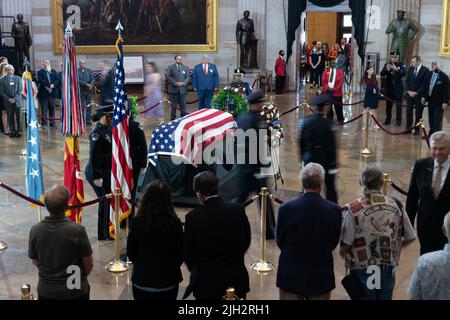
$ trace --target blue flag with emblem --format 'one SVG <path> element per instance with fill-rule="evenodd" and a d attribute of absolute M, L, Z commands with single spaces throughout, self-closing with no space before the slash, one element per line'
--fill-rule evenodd
<path fill-rule="evenodd" d="M 25 84 L 25 88 L 27 96 L 26 100 L 27 122 L 27 148 L 26 171 L 26 180 L 28 195 L 31 198 L 37 201 L 42 201 L 44 194 L 42 172 L 41 157 L 39 139 L 38 125 L 32 87 L 32 79 L 31 75 L 28 71 L 24 73 Z"/>

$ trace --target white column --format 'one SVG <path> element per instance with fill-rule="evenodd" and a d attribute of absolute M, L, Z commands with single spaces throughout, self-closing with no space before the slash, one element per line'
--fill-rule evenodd
<path fill-rule="evenodd" d="M 254 20 L 255 31 L 255 35 L 258 40 L 258 55 L 257 59 L 259 68 L 263 70 L 266 66 L 266 51 L 265 53 L 266 45 L 266 0 L 237 0 L 237 15 L 238 19 L 236 21 L 243 18 L 243 14 L 245 10 L 250 11 L 250 19 Z"/>

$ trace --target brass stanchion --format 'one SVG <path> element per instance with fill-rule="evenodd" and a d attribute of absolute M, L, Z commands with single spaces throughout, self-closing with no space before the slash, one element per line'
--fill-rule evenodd
<path fill-rule="evenodd" d="M 29 284 L 23 284 L 21 288 L 21 292 L 20 294 L 21 300 L 37 300 L 31 292 L 31 288 Z"/>
<path fill-rule="evenodd" d="M 41 222 L 42 221 L 41 208 L 40 206 L 37 207 L 38 215 L 38 222 Z"/>
<path fill-rule="evenodd" d="M 369 126 L 371 113 L 369 108 L 367 108 L 365 112 L 366 113 L 366 117 L 365 136 L 365 148 L 359 152 L 361 153 L 359 154 L 365 155 L 369 155 L 373 153 L 368 149 L 369 139 Z"/>
<path fill-rule="evenodd" d="M 124 262 L 120 260 L 120 224 L 119 220 L 120 210 L 120 199 L 122 195 L 119 188 L 116 188 L 114 192 L 115 206 L 114 218 L 115 222 L 115 256 L 113 260 L 108 263 L 105 267 L 106 271 L 114 274 L 118 274 L 123 273 L 129 270 L 129 266 Z"/>
<path fill-rule="evenodd" d="M 388 186 L 390 182 L 389 174 L 384 174 L 383 185 L 383 193 L 386 197 L 388 194 Z"/>
<path fill-rule="evenodd" d="M 422 150 L 423 138 L 424 134 L 423 134 L 425 126 L 424 125 L 424 120 L 422 119 L 421 118 L 418 124 L 419 129 L 421 132 L 421 137 L 419 143 L 418 153 L 417 156 L 417 160 L 421 159 L 422 155 Z"/>
<path fill-rule="evenodd" d="M 251 269 L 255 271 L 259 274 L 267 274 L 274 270 L 274 265 L 270 262 L 266 261 L 266 256 L 265 258 L 266 250 L 266 221 L 267 211 L 268 189 L 266 188 L 262 188 L 261 193 L 261 221 L 260 252 L 260 260 L 256 261 L 251 265 Z"/>
<path fill-rule="evenodd" d="M 0 242 L 0 254 L 6 251 L 8 247 L 8 246 L 5 242 L 1 241 Z"/>
<path fill-rule="evenodd" d="M 239 298 L 235 293 L 235 289 L 233 288 L 228 288 L 226 291 L 226 295 L 222 297 L 222 300 L 232 301 L 233 300 L 239 300 Z"/>

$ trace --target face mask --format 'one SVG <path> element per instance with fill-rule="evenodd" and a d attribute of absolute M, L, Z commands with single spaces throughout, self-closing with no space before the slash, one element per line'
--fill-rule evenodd
<path fill-rule="evenodd" d="M 439 69 L 435 69 L 434 71 L 435 73 L 439 73 Z"/>
<path fill-rule="evenodd" d="M 280 56 L 285 57 L 283 56 L 285 55 L 283 51 L 280 55 Z"/>
<path fill-rule="evenodd" d="M 46 68 L 47 71 L 50 72 L 51 72 L 52 68 L 51 70 L 51 65 L 48 65 Z"/>

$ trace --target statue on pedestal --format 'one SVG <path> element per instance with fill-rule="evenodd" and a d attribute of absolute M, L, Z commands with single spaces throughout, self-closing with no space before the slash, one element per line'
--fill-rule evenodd
<path fill-rule="evenodd" d="M 18 13 L 17 17 L 17 21 L 14 22 L 12 26 L 12 36 L 14 39 L 15 47 L 18 53 L 19 57 L 19 67 L 22 71 L 24 62 L 24 56 L 26 56 L 29 62 L 30 60 L 29 48 L 32 44 L 31 34 L 29 29 L 29 25 L 23 21 L 23 15 Z"/>
<path fill-rule="evenodd" d="M 386 31 L 386 35 L 387 34 L 393 33 L 392 43 L 390 51 L 393 52 L 400 52 L 399 61 L 405 63 L 405 54 L 408 43 L 410 41 L 418 34 L 419 28 L 415 25 L 413 21 L 409 19 L 405 19 L 406 11 L 402 10 L 397 10 L 397 18 L 392 21 Z M 412 33 L 409 33 L 411 29 Z"/>
<path fill-rule="evenodd" d="M 249 18 L 250 13 L 247 9 L 244 13 L 244 18 L 239 20 L 237 23 L 236 32 L 236 40 L 240 47 L 240 67 L 244 67 L 250 68 L 254 67 L 255 63 L 251 61 L 251 56 L 252 44 L 255 39 L 255 33 L 254 24 L 253 20 Z"/>

